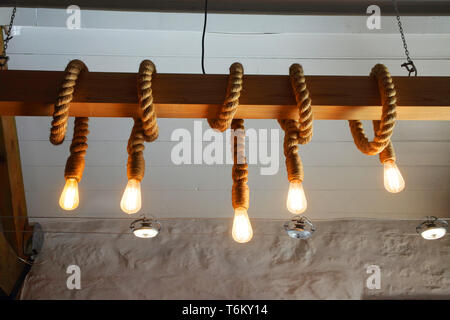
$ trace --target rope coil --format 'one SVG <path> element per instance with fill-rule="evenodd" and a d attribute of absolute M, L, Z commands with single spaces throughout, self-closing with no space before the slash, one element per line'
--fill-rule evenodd
<path fill-rule="evenodd" d="M 247 211 L 249 207 L 249 188 L 247 184 L 248 180 L 248 165 L 245 158 L 245 131 L 243 119 L 234 119 L 239 103 L 240 96 L 243 86 L 243 65 L 235 61 L 229 68 L 230 71 L 225 98 L 217 117 L 213 119 L 207 119 L 210 127 L 221 132 L 223 132 L 231 126 L 233 137 L 233 144 L 232 146 L 234 163 L 232 169 L 232 177 L 233 181 L 232 190 L 232 204 L 234 209 L 239 208 L 245 208 Z"/>
<path fill-rule="evenodd" d="M 294 93 L 299 114 L 299 119 L 297 120 L 288 119 L 284 120 L 278 119 L 278 121 L 285 134 L 283 146 L 286 164 L 288 179 L 290 182 L 296 180 L 303 181 L 304 177 L 303 165 L 300 157 L 298 153 L 298 144 L 305 144 L 311 141 L 313 133 L 313 115 L 311 105 L 312 103 L 309 92 L 306 85 L 306 81 L 302 66 L 298 64 L 293 64 L 290 68 L 290 82 Z"/>
<path fill-rule="evenodd" d="M 142 125 L 144 136 L 145 141 L 151 142 L 157 139 L 159 134 L 159 131 L 155 109 L 153 104 L 152 85 L 152 77 L 155 72 L 156 74 L 156 68 L 154 64 L 149 60 L 145 60 L 141 62 L 139 69 L 137 88 L 138 86 L 138 96 L 139 106 L 142 112 Z"/>
<path fill-rule="evenodd" d="M 379 159 L 381 163 L 389 162 L 395 162 L 396 160 L 395 150 L 391 141 L 389 141 L 389 142 L 385 148 L 379 153 Z M 374 120 L 373 122 L 373 126 L 375 131 L 379 130 L 380 122 L 379 120 Z"/>
<path fill-rule="evenodd" d="M 67 130 L 70 104 L 72 100 L 76 84 L 80 73 L 88 70 L 85 64 L 79 60 L 73 60 L 68 63 L 65 70 L 64 79 L 56 102 L 54 108 L 53 119 L 51 125 L 50 138 L 50 142 L 56 146 L 64 142 Z M 70 155 L 67 160 L 64 173 L 65 179 L 76 179 L 78 183 L 81 181 L 85 165 L 85 157 L 88 148 L 87 139 L 89 132 L 88 123 L 89 119 L 86 117 L 76 117 L 74 121 L 74 129 L 73 138 L 70 147 Z"/>
<path fill-rule="evenodd" d="M 70 148 L 70 155 L 66 162 L 65 171 L 65 179 L 73 178 L 77 180 L 77 183 L 81 181 L 85 165 L 85 156 L 87 152 L 88 147 L 87 140 L 87 135 L 89 134 L 88 125 L 89 118 L 85 117 L 76 117 L 74 123 L 74 132 L 72 142 Z"/>
<path fill-rule="evenodd" d="M 235 62 L 230 67 L 230 74 L 228 80 L 226 95 L 224 102 L 222 105 L 218 115 L 216 119 L 208 119 L 208 122 L 211 128 L 215 129 L 222 132 L 229 128 L 231 124 L 238 107 L 240 95 L 242 90 L 243 78 L 243 72 L 244 72 L 242 64 Z"/>
<path fill-rule="evenodd" d="M 376 79 L 378 84 L 378 88 L 381 96 L 382 108 L 382 113 L 381 120 L 373 121 L 374 131 L 374 137 L 373 141 L 369 141 L 365 134 L 361 120 L 349 120 L 349 125 L 355 144 L 359 150 L 365 154 L 370 155 L 380 154 L 390 143 L 390 139 L 392 135 L 395 124 L 396 116 L 396 93 L 394 84 L 391 76 L 386 66 L 377 63 L 372 69 L 370 76 Z M 395 157 L 392 153 L 393 149 L 391 145 L 383 156 L 379 156 L 384 158 L 382 159 Z M 391 148 L 392 152 L 390 153 Z"/>
<path fill-rule="evenodd" d="M 66 134 L 70 103 L 73 99 L 73 95 L 78 78 L 82 71 L 89 71 L 82 61 L 77 60 L 70 61 L 65 70 L 64 78 L 59 95 L 54 107 L 53 118 L 51 126 L 50 142 L 55 145 L 63 143 Z"/>
<path fill-rule="evenodd" d="M 144 144 L 145 138 L 144 134 L 143 123 L 141 119 L 134 119 L 134 124 L 128 141 L 127 150 L 128 154 L 127 169 L 127 174 L 128 180 L 134 179 L 140 181 L 143 179 L 145 171 L 145 162 L 143 152 L 145 148 Z"/>
<path fill-rule="evenodd" d="M 231 127 L 233 130 L 233 155 L 234 163 L 232 169 L 232 177 L 233 181 L 232 190 L 232 204 L 234 209 L 242 207 L 248 210 L 249 206 L 249 188 L 247 184 L 248 180 L 248 165 L 245 158 L 245 136 L 244 119 L 233 119 L 231 123 Z"/>

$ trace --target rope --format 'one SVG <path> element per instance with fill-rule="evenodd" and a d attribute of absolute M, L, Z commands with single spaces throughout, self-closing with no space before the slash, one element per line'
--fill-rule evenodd
<path fill-rule="evenodd" d="M 234 119 L 231 123 L 231 127 L 234 131 L 234 141 L 233 146 L 234 158 L 234 162 L 232 170 L 232 177 L 233 181 L 232 190 L 232 204 L 234 209 L 241 207 L 248 209 L 249 207 L 249 188 L 247 184 L 248 180 L 248 165 L 245 158 L 245 137 L 244 120 L 240 119 Z"/>
<path fill-rule="evenodd" d="M 127 150 L 128 154 L 127 169 L 127 174 L 128 180 L 135 179 L 141 181 L 143 178 L 145 171 L 145 162 L 143 152 L 145 148 L 144 143 L 145 138 L 144 135 L 143 123 L 141 119 L 134 119 L 134 124 L 128 141 Z"/>
<path fill-rule="evenodd" d="M 390 139 L 392 135 L 395 123 L 396 115 L 396 93 L 392 78 L 386 66 L 377 63 L 372 69 L 370 76 L 376 79 L 378 84 L 378 88 L 381 96 L 382 104 L 382 114 L 380 122 L 373 122 L 374 128 L 374 141 L 369 141 L 364 132 L 363 125 L 360 120 L 349 120 L 349 125 L 355 144 L 359 150 L 365 154 L 370 155 L 380 154 L 390 143 Z M 387 150 L 387 154 L 383 156 L 393 157 Z M 392 144 L 391 147 L 393 152 Z"/>
<path fill-rule="evenodd" d="M 85 117 L 76 117 L 74 123 L 74 132 L 72 142 L 70 148 L 70 155 L 66 162 L 65 171 L 65 179 L 73 178 L 77 180 L 77 183 L 81 181 L 85 165 L 85 157 L 88 147 L 87 140 L 87 135 L 89 134 L 88 125 L 89 118 Z"/>
<path fill-rule="evenodd" d="M 237 110 L 239 103 L 239 98 L 242 90 L 243 76 L 243 67 L 240 63 L 236 62 L 230 66 L 230 74 L 228 80 L 227 90 L 225 99 L 223 104 L 216 119 L 208 119 L 208 122 L 211 128 L 215 129 L 222 132 L 229 128 L 232 122 L 234 116 Z"/>
<path fill-rule="evenodd" d="M 394 148 L 391 141 L 390 140 L 388 144 L 379 154 L 379 158 L 381 163 L 390 162 L 394 162 L 396 161 L 396 157 Z M 374 131 L 378 131 L 379 130 L 380 122 L 379 120 L 374 120 L 373 123 Z"/>
<path fill-rule="evenodd" d="M 285 158 L 285 162 L 287 171 L 288 179 L 290 182 L 296 180 L 303 181 L 304 177 L 303 167 L 301 159 L 298 153 L 299 148 L 298 145 L 299 137 L 298 122 L 295 120 L 289 120 L 284 122 L 284 129 L 285 133 L 283 146 Z"/>
<path fill-rule="evenodd" d="M 306 144 L 312 139 L 313 131 L 313 115 L 311 105 L 311 100 L 309 92 L 306 85 L 306 81 L 302 66 L 298 64 L 293 64 L 290 68 L 290 81 L 295 97 L 299 114 L 299 120 L 288 119 L 284 120 L 278 119 L 279 124 L 285 133 L 283 145 L 287 171 L 289 181 L 295 181 L 293 180 L 303 181 L 304 177 L 303 167 L 301 159 L 298 153 L 298 144 Z"/>
<path fill-rule="evenodd" d="M 59 95 L 54 107 L 53 119 L 51 125 L 50 142 L 55 145 L 59 145 L 64 141 L 67 129 L 67 123 L 69 115 L 69 107 L 72 100 L 75 86 L 80 73 L 84 70 L 88 71 L 87 68 L 83 62 L 79 60 L 70 61 L 65 70 L 64 78 Z"/>
<path fill-rule="evenodd" d="M 155 65 L 149 60 L 145 60 L 141 62 L 139 69 L 138 82 L 138 88 L 139 106 L 142 112 L 142 125 L 144 136 L 145 141 L 151 142 L 157 139 L 159 134 L 159 129 L 157 123 L 156 113 L 153 104 L 153 98 L 151 84 L 152 86 L 152 77 L 156 70 Z"/>

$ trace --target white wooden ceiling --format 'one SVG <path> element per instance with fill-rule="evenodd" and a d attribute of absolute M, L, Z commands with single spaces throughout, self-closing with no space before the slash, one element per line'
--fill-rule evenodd
<path fill-rule="evenodd" d="M 431 215 L 449 218 L 450 198 L 450 122 L 398 121 L 393 139 L 399 165 L 407 184 L 405 191 L 394 196 L 383 189 L 383 172 L 377 158 L 365 156 L 355 148 L 346 121 L 315 121 L 314 137 L 311 143 L 299 149 L 305 168 L 305 186 L 308 199 L 307 216 L 313 219 L 352 218 L 374 218 L 413 219 Z M 365 17 L 274 16 L 210 14 L 208 21 L 208 33 L 206 37 L 206 72 L 211 73 L 226 73 L 230 64 L 235 61 L 243 63 L 247 74 L 287 74 L 290 63 L 297 62 L 303 65 L 306 73 L 312 75 L 367 75 L 374 64 L 380 62 L 386 64 L 394 75 L 406 75 L 400 65 L 404 58 L 400 37 L 397 33 L 395 17 L 382 17 L 382 30 L 371 31 L 366 28 Z M 19 8 L 17 16 L 17 34 L 9 45 L 10 69 L 63 70 L 68 61 L 75 58 L 84 60 L 91 71 L 136 72 L 140 61 L 146 58 L 153 60 L 161 73 L 199 73 L 202 14 L 136 13 L 82 11 L 82 30 L 65 29 L 66 10 L 32 9 Z M 63 212 L 58 205 L 59 194 L 64 184 L 63 171 L 69 151 L 72 123 L 65 144 L 55 147 L 48 141 L 50 118 L 17 117 L 17 123 L 28 212 L 31 218 L 64 216 L 118 218 L 127 217 L 118 206 L 126 181 L 126 144 L 132 124 L 131 119 L 91 118 L 90 125 L 89 145 L 84 176 L 80 186 L 80 207 L 72 213 Z M 143 185 L 143 212 L 162 218 L 191 217 L 211 218 L 232 216 L 231 197 L 231 165 L 174 165 L 170 160 L 171 148 L 177 143 L 170 140 L 173 129 L 184 128 L 193 133 L 194 119 L 159 119 L 160 137 L 155 143 L 146 144 L 145 155 L 147 167 Z M 433 75 L 450 76 L 450 22 L 448 17 L 404 17 L 404 22 L 409 48 L 421 76 Z M 255 218 L 285 219 L 290 216 L 284 205 L 288 187 L 282 149 L 278 150 L 280 167 L 278 175 L 260 176 L 259 165 L 251 165 L 249 181 L 251 198 L 249 214 Z M 276 120 L 247 120 L 246 128 L 278 128 Z M 3 25 L 9 9 L 0 9 L 0 21 Z M 203 130 L 207 129 L 207 123 L 203 120 Z"/>

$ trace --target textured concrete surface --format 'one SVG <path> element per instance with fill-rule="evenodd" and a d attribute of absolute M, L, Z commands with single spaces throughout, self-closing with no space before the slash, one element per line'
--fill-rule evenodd
<path fill-rule="evenodd" d="M 139 239 L 130 234 L 128 228 L 130 220 L 98 220 L 64 219 L 64 221 L 42 223 L 47 233 L 43 250 L 25 281 L 21 299 L 382 299 L 418 298 L 439 299 L 450 299 L 450 243 L 448 235 L 442 239 L 434 241 L 426 241 L 415 233 L 415 227 L 420 221 L 376 221 L 372 220 L 330 221 L 315 222 L 318 229 L 311 240 L 301 241 L 289 238 L 282 229 L 283 221 L 263 220 L 253 220 L 254 238 L 249 244 L 236 244 L 231 237 L 231 219 L 199 219 L 163 220 L 163 231 L 155 239 Z M 81 290 L 68 290 L 66 284 L 67 276 L 66 267 L 75 264 L 81 268 Z M 370 264 L 379 266 L 381 273 L 381 289 L 368 289 L 366 283 L 368 277 L 367 268 Z"/>

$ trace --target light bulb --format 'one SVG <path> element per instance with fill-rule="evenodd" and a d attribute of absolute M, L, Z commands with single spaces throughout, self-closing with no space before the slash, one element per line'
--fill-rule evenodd
<path fill-rule="evenodd" d="M 133 232 L 136 237 L 143 238 L 152 238 L 156 236 L 159 232 L 157 229 L 153 228 L 147 228 L 143 227 L 135 230 Z"/>
<path fill-rule="evenodd" d="M 140 181 L 134 179 L 130 179 L 127 184 L 120 203 L 120 206 L 123 211 L 128 214 L 132 214 L 138 212 L 141 208 L 141 192 Z"/>
<path fill-rule="evenodd" d="M 253 236 L 253 232 L 251 224 L 246 209 L 241 207 L 235 209 L 232 231 L 232 236 L 235 241 L 241 243 L 245 243 L 251 240 Z"/>
<path fill-rule="evenodd" d="M 443 227 L 432 227 L 434 228 L 430 228 L 422 232 L 421 235 L 424 239 L 429 240 L 435 240 L 443 237 L 446 233 L 446 229 Z"/>
<path fill-rule="evenodd" d="M 386 190 L 392 193 L 397 193 L 403 190 L 405 186 L 405 182 L 395 162 L 393 161 L 387 161 L 385 162 L 384 163 L 384 186 Z"/>
<path fill-rule="evenodd" d="M 307 202 L 303 187 L 302 182 L 298 180 L 294 180 L 290 182 L 290 183 L 287 200 L 287 208 L 290 212 L 294 214 L 298 214 L 302 213 L 306 210 L 307 206 Z"/>
<path fill-rule="evenodd" d="M 60 197 L 59 202 L 60 207 L 65 210 L 73 210 L 77 208 L 79 204 L 79 199 L 78 184 L 77 180 L 73 178 L 68 178 L 70 179 L 67 179 L 63 190 Z"/>

